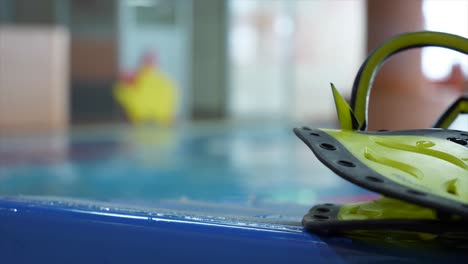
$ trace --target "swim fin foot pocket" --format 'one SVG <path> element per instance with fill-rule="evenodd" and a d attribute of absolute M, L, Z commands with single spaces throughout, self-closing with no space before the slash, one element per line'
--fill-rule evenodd
<path fill-rule="evenodd" d="M 350 107 L 332 84 L 332 89 L 342 130 L 328 129 L 295 128 L 294 132 L 312 151 L 320 161 L 339 176 L 366 189 L 382 194 L 381 198 L 371 201 L 349 204 L 322 204 L 312 207 L 303 218 L 303 225 L 306 230 L 323 234 L 337 233 L 354 234 L 365 232 L 383 232 L 387 234 L 398 232 L 418 234 L 419 238 L 423 240 L 440 236 L 453 237 L 468 237 L 468 178 L 468 132 L 447 129 L 459 114 L 468 112 L 468 99 L 463 97 L 456 101 L 439 119 L 431 129 L 395 131 L 366 131 L 368 98 L 373 79 L 380 65 L 390 56 L 400 51 L 415 47 L 434 46 L 444 47 L 468 54 L 468 39 L 445 33 L 424 31 L 400 35 L 385 43 L 371 54 L 361 67 L 353 85 L 353 93 Z"/>

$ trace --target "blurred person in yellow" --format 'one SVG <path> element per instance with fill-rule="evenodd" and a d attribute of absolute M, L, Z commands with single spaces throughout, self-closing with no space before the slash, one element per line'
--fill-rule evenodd
<path fill-rule="evenodd" d="M 174 122 L 177 110 L 177 104 L 178 98 L 177 89 L 174 83 L 167 74 L 161 71 L 157 65 L 155 56 L 151 53 L 147 53 L 143 57 L 142 63 L 136 73 L 128 74 L 123 75 L 117 82 L 114 88 L 114 96 L 118 102 L 124 109 L 131 122 L 135 124 L 153 122 L 163 126 L 169 126 Z"/>

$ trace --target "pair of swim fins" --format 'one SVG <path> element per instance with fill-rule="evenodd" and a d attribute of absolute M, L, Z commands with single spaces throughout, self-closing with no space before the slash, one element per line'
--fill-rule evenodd
<path fill-rule="evenodd" d="M 295 128 L 294 132 L 313 152 L 320 161 L 339 176 L 366 189 L 382 194 L 381 198 L 371 201 L 349 204 L 322 204 L 314 206 L 303 218 L 303 225 L 307 230 L 318 233 L 351 233 L 372 231 L 409 232 L 419 234 L 422 239 L 435 236 L 459 234 L 467 238 L 468 230 L 468 132 L 449 129 L 450 124 L 462 113 L 468 113 L 468 97 L 462 97 L 449 108 L 430 129 L 395 131 L 367 131 L 367 113 L 369 95 L 373 80 L 379 68 L 390 56 L 407 49 L 429 46 L 445 47 L 468 55 L 468 39 L 447 33 L 423 31 L 399 35 L 385 43 L 370 54 L 359 70 L 353 86 L 351 104 L 347 103 L 332 84 L 332 90 L 341 127 L 341 130 L 327 129 Z"/>

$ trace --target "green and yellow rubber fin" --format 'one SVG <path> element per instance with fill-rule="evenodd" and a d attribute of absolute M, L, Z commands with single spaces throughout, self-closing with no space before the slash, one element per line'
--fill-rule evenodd
<path fill-rule="evenodd" d="M 436 211 L 432 209 L 415 205 L 410 203 L 406 203 L 396 199 L 384 197 L 370 201 L 340 205 L 328 203 L 317 205 L 310 209 L 302 221 L 307 228 L 320 230 L 327 232 L 349 231 L 352 227 L 361 228 L 364 224 L 367 230 L 374 230 L 378 229 L 393 230 L 420 231 L 434 233 L 449 231 L 457 231 L 462 229 L 459 224 L 462 221 L 453 222 L 452 219 L 439 219 Z"/>
<path fill-rule="evenodd" d="M 303 218 L 303 226 L 308 230 L 315 232 L 351 232 L 393 230 L 390 232 L 414 232 L 424 240 L 442 235 L 467 237 L 468 231 L 468 132 L 447 129 L 460 113 L 468 113 L 468 101 L 466 97 L 459 99 L 439 118 L 434 127 L 442 129 L 429 129 L 394 131 L 366 131 L 367 125 L 368 103 L 372 82 L 380 66 L 391 56 L 404 50 L 426 46 L 435 46 L 448 48 L 468 55 L 468 39 L 451 34 L 425 31 L 403 34 L 395 37 L 378 48 L 368 57 L 359 70 L 354 83 L 350 106 L 333 85 L 331 85 L 341 129 L 312 129 L 307 127 L 295 128 L 294 132 L 312 151 L 320 161 L 339 176 L 366 189 L 382 194 L 383 198 L 356 204 L 346 204 L 340 205 L 326 204 L 314 206 Z"/>
<path fill-rule="evenodd" d="M 355 116 L 351 108 L 346 101 L 340 94 L 334 85 L 331 82 L 331 86 L 335 104 L 337 113 L 341 127 L 341 129 L 346 130 L 357 130 L 361 127 Z"/>
<path fill-rule="evenodd" d="M 314 206 L 303 218 L 303 225 L 306 230 L 319 233 L 334 233 L 357 234 L 353 231 L 359 230 L 411 232 L 431 234 L 438 236 L 453 233 L 468 233 L 468 134 L 462 131 L 433 129 L 398 131 L 382 131 L 378 132 L 333 130 L 329 129 L 314 129 L 303 127 L 294 131 L 302 141 L 306 143 L 320 161 L 338 175 L 347 180 L 366 189 L 382 194 L 383 198 L 356 204 L 343 204 L 339 205 L 327 204 Z"/>
<path fill-rule="evenodd" d="M 461 246 L 468 244 L 468 231 L 466 227 L 466 222 L 456 217 L 451 217 L 438 214 L 435 210 L 403 202 L 399 200 L 384 197 L 370 201 L 357 203 L 343 204 L 344 205 L 327 203 L 317 205 L 310 209 L 303 219 L 303 224 L 306 229 L 324 235 L 343 234 L 353 238 L 367 241 L 373 243 L 389 242 L 401 246 L 413 245 L 417 243 L 425 242 L 425 249 L 427 249 L 427 243 L 440 244 L 436 242 L 443 242 L 455 243 Z"/>
<path fill-rule="evenodd" d="M 449 214 L 456 214 L 468 219 L 468 134 L 464 131 L 431 129 L 396 131 L 381 131 L 377 132 L 363 131 L 353 131 L 326 129 L 313 129 L 304 127 L 293 129 L 296 134 L 313 152 L 320 161 L 339 176 L 353 183 L 362 187 L 389 197 Z"/>

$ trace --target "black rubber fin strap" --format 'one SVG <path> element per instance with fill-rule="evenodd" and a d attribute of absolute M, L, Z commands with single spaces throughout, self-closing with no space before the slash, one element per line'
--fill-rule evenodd
<path fill-rule="evenodd" d="M 369 190 L 374 191 L 383 195 L 439 211 L 443 213 L 460 215 L 464 218 L 468 218 L 468 204 L 463 203 L 436 195 L 429 192 L 423 192 L 417 189 L 405 186 L 395 182 L 387 178 L 381 174 L 371 169 L 354 156 L 336 139 L 322 130 L 304 127 L 294 129 L 294 133 L 309 147 L 320 161 L 338 175 L 343 178 L 353 183 Z M 439 134 L 444 137 L 448 137 L 456 135 L 463 132 L 452 130 L 421 130 L 417 131 L 408 131 L 408 134 L 424 135 L 428 134 L 432 135 Z M 397 135 L 406 134 L 397 131 L 382 132 L 382 135 Z M 379 132 L 372 132 L 373 135 Z M 358 132 L 362 134 L 367 132 Z"/>
<path fill-rule="evenodd" d="M 409 49 L 430 46 L 442 47 L 468 54 L 468 39 L 456 35 L 440 32 L 423 31 L 417 32 L 405 33 L 398 35 L 382 44 L 371 53 L 360 68 L 353 84 L 351 100 L 351 107 L 357 118 L 357 120 L 361 125 L 361 130 L 366 130 L 367 126 L 367 121 L 368 101 L 373 81 L 380 67 L 388 58 L 397 53 Z"/>
<path fill-rule="evenodd" d="M 453 122 L 459 114 L 468 113 L 468 98 L 466 95 L 465 97 L 461 97 L 448 108 L 439 118 L 433 126 L 433 127 L 438 128 L 448 128 Z M 468 132 L 466 133 L 467 137 L 468 137 Z"/>

